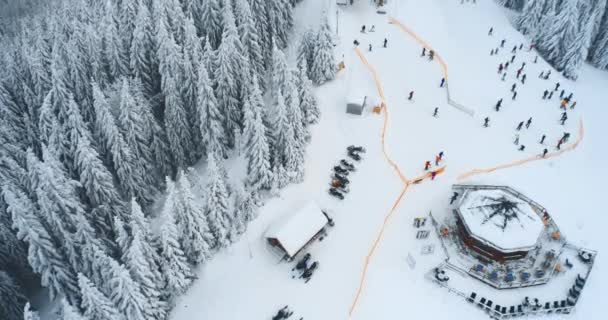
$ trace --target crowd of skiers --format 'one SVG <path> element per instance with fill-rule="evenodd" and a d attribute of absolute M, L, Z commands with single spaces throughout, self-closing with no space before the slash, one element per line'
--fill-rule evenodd
<path fill-rule="evenodd" d="M 566 97 L 566 91 L 563 89 L 560 90 L 561 85 L 558 81 L 553 88 L 543 90 L 542 97 L 543 100 L 552 100 L 553 95 L 559 93 L 559 107 L 562 111 L 559 123 L 564 126 L 568 118 L 567 109 L 574 110 L 577 101 L 573 101 L 573 93 L 569 93 Z M 498 64 L 498 73 L 504 82 L 508 73 L 508 68 L 514 64 L 518 52 L 522 51 L 524 47 L 523 43 L 514 46 L 511 50 L 512 57 L 504 62 Z M 526 146 L 520 143 L 520 131 L 524 128 L 529 129 L 532 123 L 532 116 L 525 121 L 520 121 L 515 128 L 516 131 L 515 135 L 514 144 L 518 146 L 518 150 L 525 151 Z M 526 77 L 525 68 L 527 63 L 523 61 L 521 65 L 515 72 L 515 78 L 520 82 L 522 86 L 525 85 Z M 563 143 L 566 143 L 571 133 L 564 132 L 563 136 L 557 142 L 556 149 L 560 150 Z M 498 47 L 490 50 L 490 55 L 497 55 L 500 49 L 505 47 L 507 40 L 502 38 Z M 538 78 L 542 80 L 549 80 L 551 75 L 551 70 L 541 71 Z M 512 94 L 512 100 L 516 100 L 518 83 L 514 82 L 509 89 Z M 499 112 L 502 106 L 503 98 L 500 98 L 494 106 L 495 111 Z M 490 117 L 484 117 L 483 127 L 489 127 Z M 546 135 L 544 133 L 539 141 L 541 145 L 545 144 Z M 540 156 L 547 157 L 548 149 L 544 147 Z M 491 27 L 487 35 L 492 36 L 494 31 Z M 535 45 L 531 44 L 528 51 L 532 51 Z M 536 64 L 538 60 L 538 56 L 536 56 L 533 61 Z"/>

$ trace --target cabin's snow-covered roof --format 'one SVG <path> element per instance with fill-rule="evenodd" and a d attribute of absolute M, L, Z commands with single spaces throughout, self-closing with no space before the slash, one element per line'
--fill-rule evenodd
<path fill-rule="evenodd" d="M 317 204 L 314 202 L 309 202 L 302 208 L 291 215 L 289 215 L 272 225 L 266 233 L 266 238 L 274 238 L 279 241 L 289 256 L 292 257 L 317 233 L 326 225 L 328 221 Z"/>
<path fill-rule="evenodd" d="M 532 249 L 535 246 L 544 226 L 540 217 L 532 207 L 525 201 L 506 191 L 496 189 L 494 190 L 467 190 L 462 199 L 459 208 L 460 215 L 466 227 L 473 237 L 504 252 L 523 251 Z M 505 226 L 505 216 L 501 214 L 493 214 L 496 210 L 497 199 L 503 199 L 508 201 L 517 203 L 516 216 L 508 219 Z"/>

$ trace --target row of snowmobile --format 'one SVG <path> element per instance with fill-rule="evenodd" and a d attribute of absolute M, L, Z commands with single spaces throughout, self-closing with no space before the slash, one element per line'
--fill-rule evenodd
<path fill-rule="evenodd" d="M 341 159 L 339 164 L 333 167 L 333 172 L 331 176 L 330 188 L 328 192 L 330 195 L 342 200 L 344 199 L 344 194 L 349 193 L 349 187 L 350 181 L 347 177 L 350 173 L 356 170 L 354 164 L 346 159 Z M 350 145 L 352 146 L 347 147 L 347 154 L 349 158 L 355 161 L 359 162 L 362 158 L 361 154 L 366 152 L 365 148 L 358 146 Z"/>

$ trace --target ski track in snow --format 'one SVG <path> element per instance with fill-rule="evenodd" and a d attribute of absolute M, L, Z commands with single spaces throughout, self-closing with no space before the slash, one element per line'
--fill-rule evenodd
<path fill-rule="evenodd" d="M 514 66 L 527 62 L 528 81 L 524 87 L 519 84 L 517 101 L 511 101 L 510 88 L 515 79 L 515 68 L 510 68 L 507 82 L 502 82 L 496 72 L 498 64 L 510 59 L 509 46 L 527 41 L 510 26 L 504 10 L 490 1 L 461 5 L 456 1 L 429 0 L 425 1 L 390 1 L 388 12 L 419 34 L 440 52 L 450 71 L 451 98 L 476 110 L 474 119 L 447 105 L 444 92 L 439 87 L 441 71 L 420 56 L 421 47 L 403 35 L 401 31 L 387 23 L 387 16 L 375 14 L 367 1 L 358 1 L 355 6 L 340 9 L 337 56 L 342 56 L 347 67 L 336 80 L 316 90 L 323 116 L 314 129 L 306 160 L 307 177 L 303 183 L 285 188 L 279 198 L 269 200 L 240 240 L 197 271 L 199 278 L 186 295 L 177 300 L 171 319 L 268 319 L 286 303 L 295 311 L 293 319 L 347 319 L 361 279 L 361 262 L 369 255 L 370 241 L 374 243 L 374 261 L 366 268 L 365 285 L 352 319 L 438 318 L 487 319 L 487 315 L 456 296 L 424 279 L 424 274 L 443 259 L 438 249 L 432 256 L 420 256 L 421 245 L 430 243 L 416 240 L 411 224 L 414 217 L 426 215 L 430 210 L 438 218 L 448 215 L 447 205 L 451 189 L 459 174 L 476 167 L 490 168 L 507 159 L 534 157 L 545 147 L 552 149 L 563 131 L 572 132 L 571 141 L 577 140 L 577 118 L 586 117 L 585 138 L 574 152 L 561 157 L 470 177 L 470 183 L 509 185 L 546 207 L 569 241 L 600 251 L 593 272 L 575 312 L 567 319 L 597 319 L 601 311 L 602 283 L 608 283 L 602 251 L 608 249 L 603 230 L 606 219 L 601 211 L 607 173 L 603 160 L 608 152 L 604 139 L 607 130 L 603 124 L 608 115 L 603 105 L 608 96 L 602 89 L 608 82 L 608 74 L 585 65 L 577 83 L 563 79 L 555 70 L 550 81 L 537 79 L 538 72 L 551 68 L 541 59 L 533 65 L 534 52 L 518 53 Z M 315 242 L 306 250 L 321 265 L 307 285 L 290 277 L 291 264 L 281 263 L 267 251 L 263 236 L 267 227 L 279 217 L 299 207 L 313 198 L 335 218 L 336 225 L 322 242 Z M 353 91 L 375 95 L 375 83 L 352 49 L 352 41 L 356 38 L 382 81 L 392 116 L 387 121 L 386 144 L 394 160 L 404 172 L 421 174 L 425 160 L 433 161 L 436 153 L 444 150 L 449 171 L 430 182 L 408 189 L 408 206 L 396 207 L 388 225 L 385 214 L 404 192 L 404 184 L 383 157 L 383 144 L 378 136 L 383 126 L 382 117 L 370 114 L 359 117 L 344 114 L 346 92 Z M 344 148 L 351 144 L 364 145 L 368 151 L 351 176 L 351 191 L 342 202 L 329 197 L 327 192 L 330 170 L 337 161 L 345 156 Z M 325 11 L 334 27 L 336 7 L 321 0 L 306 0 L 297 10 L 297 31 L 316 24 Z M 577 110 L 568 111 L 570 119 L 565 127 L 559 126 L 559 100 L 540 100 L 542 91 L 553 87 L 558 80 L 566 90 L 574 92 Z M 533 116 L 532 127 L 519 133 L 527 151 L 519 152 L 513 144 L 514 126 Z M 504 36 L 508 41 L 497 57 L 488 55 Z M 358 31 L 363 23 L 376 26 L 376 33 L 362 34 Z M 412 271 L 404 260 L 409 252 L 416 258 L 416 267 Z M 492 107 L 500 97 L 504 98 L 503 109 L 497 114 Z M 542 147 L 537 141 L 544 132 L 549 143 Z M 490 128 L 480 127 L 485 116 L 491 117 Z M 413 102 L 407 102 L 406 98 L 410 90 L 416 90 Z M 384 37 L 389 39 L 387 50 L 380 48 Z M 439 118 L 431 117 L 434 107 L 439 107 Z M 486 36 L 490 26 L 494 26 L 494 37 Z M 369 43 L 373 43 L 373 52 L 366 52 Z M 377 245 L 380 237 L 384 239 L 381 246 Z M 471 280 L 472 287 L 481 285 Z"/>

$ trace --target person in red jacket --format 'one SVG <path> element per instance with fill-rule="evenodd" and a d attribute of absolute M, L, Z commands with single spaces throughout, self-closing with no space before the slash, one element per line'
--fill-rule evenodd
<path fill-rule="evenodd" d="M 431 162 L 430 161 L 426 161 L 425 164 L 425 170 L 428 170 L 431 165 Z"/>

